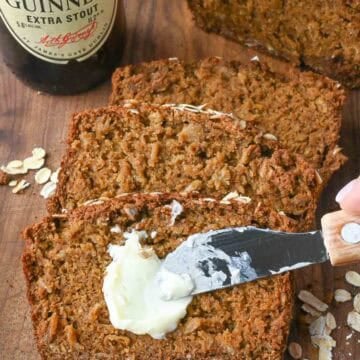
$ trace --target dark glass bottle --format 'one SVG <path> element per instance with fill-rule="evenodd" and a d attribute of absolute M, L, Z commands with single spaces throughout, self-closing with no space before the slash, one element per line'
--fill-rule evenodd
<path fill-rule="evenodd" d="M 1 0 L 0 7 L 0 48 L 4 62 L 25 83 L 38 90 L 54 94 L 72 94 L 84 91 L 94 87 L 109 77 L 120 61 L 125 42 L 125 16 L 122 0 Z"/>

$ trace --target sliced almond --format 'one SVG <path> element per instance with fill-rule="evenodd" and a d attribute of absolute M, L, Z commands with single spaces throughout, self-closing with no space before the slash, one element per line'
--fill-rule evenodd
<path fill-rule="evenodd" d="M 39 169 L 44 166 L 45 160 L 44 158 L 37 159 L 33 157 L 29 157 L 24 160 L 24 168 L 28 169 L 29 170 L 35 170 Z"/>
<path fill-rule="evenodd" d="M 23 162 L 20 160 L 14 160 L 12 161 L 7 164 L 7 168 L 19 168 L 23 167 Z"/>
<path fill-rule="evenodd" d="M 0 169 L 6 173 L 10 175 L 22 175 L 27 174 L 28 170 L 24 167 L 16 168 L 10 168 L 3 166 Z"/>
<path fill-rule="evenodd" d="M 291 342 L 288 347 L 288 351 L 290 355 L 293 359 L 301 359 L 302 355 L 302 349 L 301 345 L 295 342 Z"/>
<path fill-rule="evenodd" d="M 307 304 L 303 304 L 301 307 L 302 310 L 307 313 L 315 317 L 317 317 L 321 316 L 321 312 L 318 311 L 311 306 Z"/>
<path fill-rule="evenodd" d="M 8 185 L 11 187 L 15 187 L 17 185 L 18 181 L 17 180 L 14 180 L 10 181 Z"/>
<path fill-rule="evenodd" d="M 358 332 L 360 332 L 360 315 L 359 313 L 355 311 L 352 311 L 348 313 L 347 319 L 347 323 L 349 327 Z"/>
<path fill-rule="evenodd" d="M 45 167 L 37 171 L 35 175 L 35 179 L 36 183 L 41 184 L 45 184 L 49 179 L 51 175 L 51 171 L 49 168 Z"/>
<path fill-rule="evenodd" d="M 327 310 L 328 309 L 328 305 L 323 302 L 315 296 L 310 292 L 306 290 L 301 290 L 298 295 L 298 298 L 305 303 L 306 303 L 321 312 L 323 312 Z"/>
<path fill-rule="evenodd" d="M 329 311 L 326 315 L 326 325 L 330 330 L 334 330 L 336 327 L 336 320 L 334 316 Z"/>
<path fill-rule="evenodd" d="M 341 303 L 349 301 L 352 299 L 350 292 L 344 289 L 336 289 L 335 292 L 334 297 L 336 302 L 340 302 Z"/>
<path fill-rule="evenodd" d="M 50 181 L 51 182 L 46 183 L 43 187 L 40 193 L 41 196 L 46 199 L 50 197 L 55 194 L 56 186 L 56 184 Z"/>
<path fill-rule="evenodd" d="M 30 183 L 23 179 L 12 189 L 12 193 L 16 194 L 30 186 Z"/>
<path fill-rule="evenodd" d="M 51 174 L 50 180 L 55 183 L 57 184 L 58 182 L 58 176 L 61 169 L 60 166 L 56 171 Z"/>
<path fill-rule="evenodd" d="M 354 286 L 359 287 L 360 287 L 360 274 L 355 271 L 349 271 L 345 274 L 345 278 L 348 283 Z"/>
<path fill-rule="evenodd" d="M 356 312 L 360 313 L 360 293 L 358 294 L 354 297 L 354 299 L 353 304 L 354 308 L 356 311 Z"/>
<path fill-rule="evenodd" d="M 32 149 L 32 157 L 35 159 L 41 159 L 45 158 L 46 154 L 46 152 L 43 148 L 39 147 Z"/>

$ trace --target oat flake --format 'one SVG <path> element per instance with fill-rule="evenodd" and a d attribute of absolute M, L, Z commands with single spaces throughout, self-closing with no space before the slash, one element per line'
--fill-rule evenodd
<path fill-rule="evenodd" d="M 23 179 L 13 188 L 12 193 L 16 194 L 30 186 L 30 183 Z"/>
<path fill-rule="evenodd" d="M 310 292 L 306 290 L 301 290 L 298 295 L 298 298 L 305 303 L 313 307 L 319 311 L 322 312 L 326 311 L 328 309 L 328 305 L 323 302 L 315 296 Z"/>
<path fill-rule="evenodd" d="M 263 135 L 263 139 L 264 138 L 268 140 L 277 141 L 278 139 L 276 136 L 270 133 L 267 133 Z"/>
<path fill-rule="evenodd" d="M 34 157 L 29 157 L 24 160 L 24 168 L 28 170 L 37 170 L 44 166 L 45 161 L 43 158 L 39 159 L 33 158 Z"/>
<path fill-rule="evenodd" d="M 43 148 L 39 147 L 32 149 L 32 158 L 37 159 L 42 159 L 46 156 L 46 152 Z"/>
<path fill-rule="evenodd" d="M 326 325 L 330 330 L 334 330 L 336 327 L 336 320 L 334 316 L 329 311 L 326 315 Z"/>
<path fill-rule="evenodd" d="M 353 304 L 355 311 L 358 311 L 356 312 L 360 313 L 360 293 L 358 293 L 354 298 Z"/>
<path fill-rule="evenodd" d="M 50 197 L 55 194 L 56 186 L 56 184 L 50 181 L 51 182 L 46 183 L 43 187 L 40 193 L 41 196 L 46 199 Z"/>
<path fill-rule="evenodd" d="M 35 175 L 35 179 L 36 183 L 41 184 L 45 184 L 49 179 L 51 175 L 51 171 L 49 168 L 45 167 L 37 171 Z"/>
<path fill-rule="evenodd" d="M 290 355 L 293 359 L 301 359 L 302 355 L 302 349 L 301 345 L 295 342 L 291 342 L 288 347 L 288 351 Z"/>
<path fill-rule="evenodd" d="M 311 306 L 307 304 L 303 304 L 301 307 L 302 310 L 307 313 L 311 315 L 312 316 L 317 317 L 321 316 L 321 312 L 318 311 Z"/>
<path fill-rule="evenodd" d="M 348 290 L 342 289 L 336 289 L 335 292 L 334 297 L 336 302 L 345 302 L 350 301 L 352 297 L 350 293 L 350 292 L 346 291 Z"/>
<path fill-rule="evenodd" d="M 15 187 L 17 185 L 18 181 L 17 180 L 14 180 L 10 181 L 8 185 L 11 187 Z"/>
<path fill-rule="evenodd" d="M 10 168 L 3 166 L 0 169 L 4 172 L 10 175 L 22 175 L 27 174 L 28 170 L 27 169 L 23 167 L 17 168 Z"/>
<path fill-rule="evenodd" d="M 355 311 L 352 311 L 348 313 L 347 319 L 347 323 L 349 327 L 358 332 L 360 332 L 360 315 L 359 313 Z"/>
<path fill-rule="evenodd" d="M 359 287 L 360 287 L 360 274 L 355 271 L 349 271 L 345 274 L 345 278 L 348 283 L 354 286 Z"/>
<path fill-rule="evenodd" d="M 7 164 L 7 168 L 19 168 L 23 167 L 23 162 L 20 160 L 14 160 L 12 161 Z"/>
<path fill-rule="evenodd" d="M 57 184 L 58 182 L 58 176 L 61 169 L 60 166 L 56 171 L 51 174 L 50 180 L 55 183 Z"/>

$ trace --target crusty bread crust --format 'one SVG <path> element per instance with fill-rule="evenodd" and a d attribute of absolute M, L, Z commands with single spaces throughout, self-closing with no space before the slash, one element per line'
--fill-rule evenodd
<path fill-rule="evenodd" d="M 131 333 L 114 329 L 109 322 L 108 314 L 101 290 L 104 271 L 111 260 L 106 250 L 109 243 L 122 243 L 122 234 L 111 233 L 110 228 L 117 223 L 124 232 L 134 228 L 157 232 L 155 239 L 147 239 L 146 244 L 152 246 L 161 258 L 172 251 L 191 233 L 232 226 L 253 225 L 289 231 L 300 231 L 300 226 L 298 222 L 262 205 L 244 204 L 234 201 L 224 205 L 217 201 L 201 198 L 196 193 L 185 196 L 173 194 L 136 194 L 127 195 L 95 205 L 84 206 L 66 214 L 49 216 L 37 224 L 26 229 L 23 233 L 26 244 L 23 255 L 23 265 L 26 278 L 34 329 L 39 351 L 43 359 L 152 359 L 250 359 L 279 360 L 285 348 L 293 306 L 293 292 L 288 274 L 283 275 L 208 294 L 196 296 L 188 309 L 188 313 L 174 332 L 168 334 L 165 340 L 155 340 L 148 336 L 137 336 Z M 167 206 L 175 198 L 185 209 L 170 228 L 171 211 Z"/>
<path fill-rule="evenodd" d="M 254 2 L 250 1 L 194 0 L 188 0 L 189 6 L 193 13 L 197 25 L 207 32 L 214 32 L 248 46 L 289 61 L 297 65 L 304 65 L 341 82 L 348 87 L 355 88 L 360 86 L 360 3 L 356 1 L 336 0 L 306 0 L 298 1 L 294 0 L 285 2 L 273 1 Z"/>
<path fill-rule="evenodd" d="M 266 138 L 263 133 L 249 123 L 244 130 L 232 119 L 227 116 L 178 110 L 171 107 L 157 106 L 133 102 L 125 107 L 117 106 L 86 111 L 75 115 L 71 122 L 66 155 L 63 159 L 55 199 L 50 204 L 57 204 L 49 210 L 72 209 L 90 200 L 115 197 L 124 193 L 161 191 L 187 192 L 197 191 L 203 195 L 221 199 L 230 192 L 236 191 L 240 194 L 249 197 L 254 204 L 262 203 L 301 221 L 304 229 L 313 227 L 314 215 L 318 196 L 323 185 L 318 173 L 299 156 L 290 154 L 285 150 L 279 148 L 278 141 Z"/>
<path fill-rule="evenodd" d="M 197 62 L 187 63 L 175 59 L 165 59 L 123 67 L 116 70 L 112 79 L 113 89 L 110 104 L 120 104 L 127 99 L 135 99 L 157 104 L 172 103 L 187 103 L 197 105 L 206 104 L 209 108 L 235 114 L 238 118 L 250 121 L 264 131 L 273 134 L 279 139 L 281 146 L 293 153 L 297 153 L 301 155 L 318 170 L 325 183 L 338 168 L 344 163 L 345 159 L 337 145 L 339 138 L 345 92 L 338 83 L 325 77 L 309 72 L 302 72 L 292 66 L 284 64 L 283 69 L 276 68 L 262 58 L 249 64 L 243 64 L 237 61 L 226 61 L 220 58 L 211 57 Z"/>

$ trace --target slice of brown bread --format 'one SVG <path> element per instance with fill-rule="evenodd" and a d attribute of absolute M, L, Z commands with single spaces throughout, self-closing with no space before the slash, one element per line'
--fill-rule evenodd
<path fill-rule="evenodd" d="M 120 104 L 128 98 L 157 104 L 172 103 L 185 103 L 197 105 L 205 104 L 211 109 L 232 113 L 237 117 L 252 122 L 264 131 L 276 135 L 283 147 L 301 155 L 319 171 L 325 182 L 329 179 L 333 172 L 339 168 L 345 159 L 337 145 L 341 123 L 342 106 L 344 101 L 344 92 L 336 82 L 322 76 L 308 72 L 301 72 L 289 66 L 282 72 L 272 70 L 270 66 L 262 61 L 245 65 L 235 61 L 228 62 L 218 58 L 210 58 L 188 64 L 175 59 L 162 60 L 119 68 L 113 75 L 113 89 L 111 97 L 111 104 Z"/>
<path fill-rule="evenodd" d="M 297 64 L 303 64 L 317 71 L 340 81 L 350 87 L 360 87 L 360 2 L 356 0 L 315 0 L 263 1 L 244 0 L 240 1 L 206 0 L 188 0 L 189 7 L 193 11 L 196 22 L 201 28 L 209 32 L 215 32 L 245 45 L 257 48 Z"/>
<path fill-rule="evenodd" d="M 41 222 L 26 229 L 23 234 L 26 244 L 23 256 L 23 265 L 28 287 L 28 298 L 30 303 L 34 329 L 39 351 L 43 359 L 132 359 L 136 360 L 191 359 L 256 359 L 279 360 L 284 350 L 292 314 L 293 294 L 289 274 L 278 276 L 215 292 L 194 297 L 185 317 L 174 332 L 167 334 L 166 340 L 156 340 L 148 336 L 138 336 L 126 331 L 116 330 L 111 324 L 102 291 L 104 272 L 111 260 L 107 252 L 108 244 L 123 244 L 123 233 L 111 233 L 111 228 L 116 225 L 124 232 L 133 229 L 158 232 L 155 238 L 147 237 L 146 244 L 152 246 L 161 258 L 173 250 L 191 234 L 230 226 L 251 225 L 288 231 L 300 231 L 300 224 L 295 220 L 287 217 L 270 208 L 252 203 L 245 204 L 232 200 L 227 205 L 210 199 L 202 199 L 195 196 L 134 194 L 90 206 L 83 206 L 65 215 L 49 216 Z M 170 226 L 171 211 L 167 205 L 174 199 L 181 203 L 185 210 L 177 217 L 174 225 Z"/>
<path fill-rule="evenodd" d="M 192 108 L 161 106 L 156 106 L 140 103 L 133 103 L 123 107 L 111 107 L 83 112 L 74 116 L 71 122 L 68 140 L 68 148 L 62 163 L 55 199 L 56 209 L 50 207 L 50 212 L 74 208 L 90 200 L 107 197 L 111 198 L 123 193 L 138 192 L 184 192 L 197 191 L 204 195 L 221 199 L 229 193 L 234 192 L 246 197 L 243 201 L 261 202 L 302 221 L 304 227 L 310 228 L 313 222 L 317 196 L 321 187 L 321 179 L 314 169 L 298 155 L 289 154 L 286 150 L 280 149 L 275 138 L 261 132 L 250 124 L 235 121 L 227 115 Z"/>

